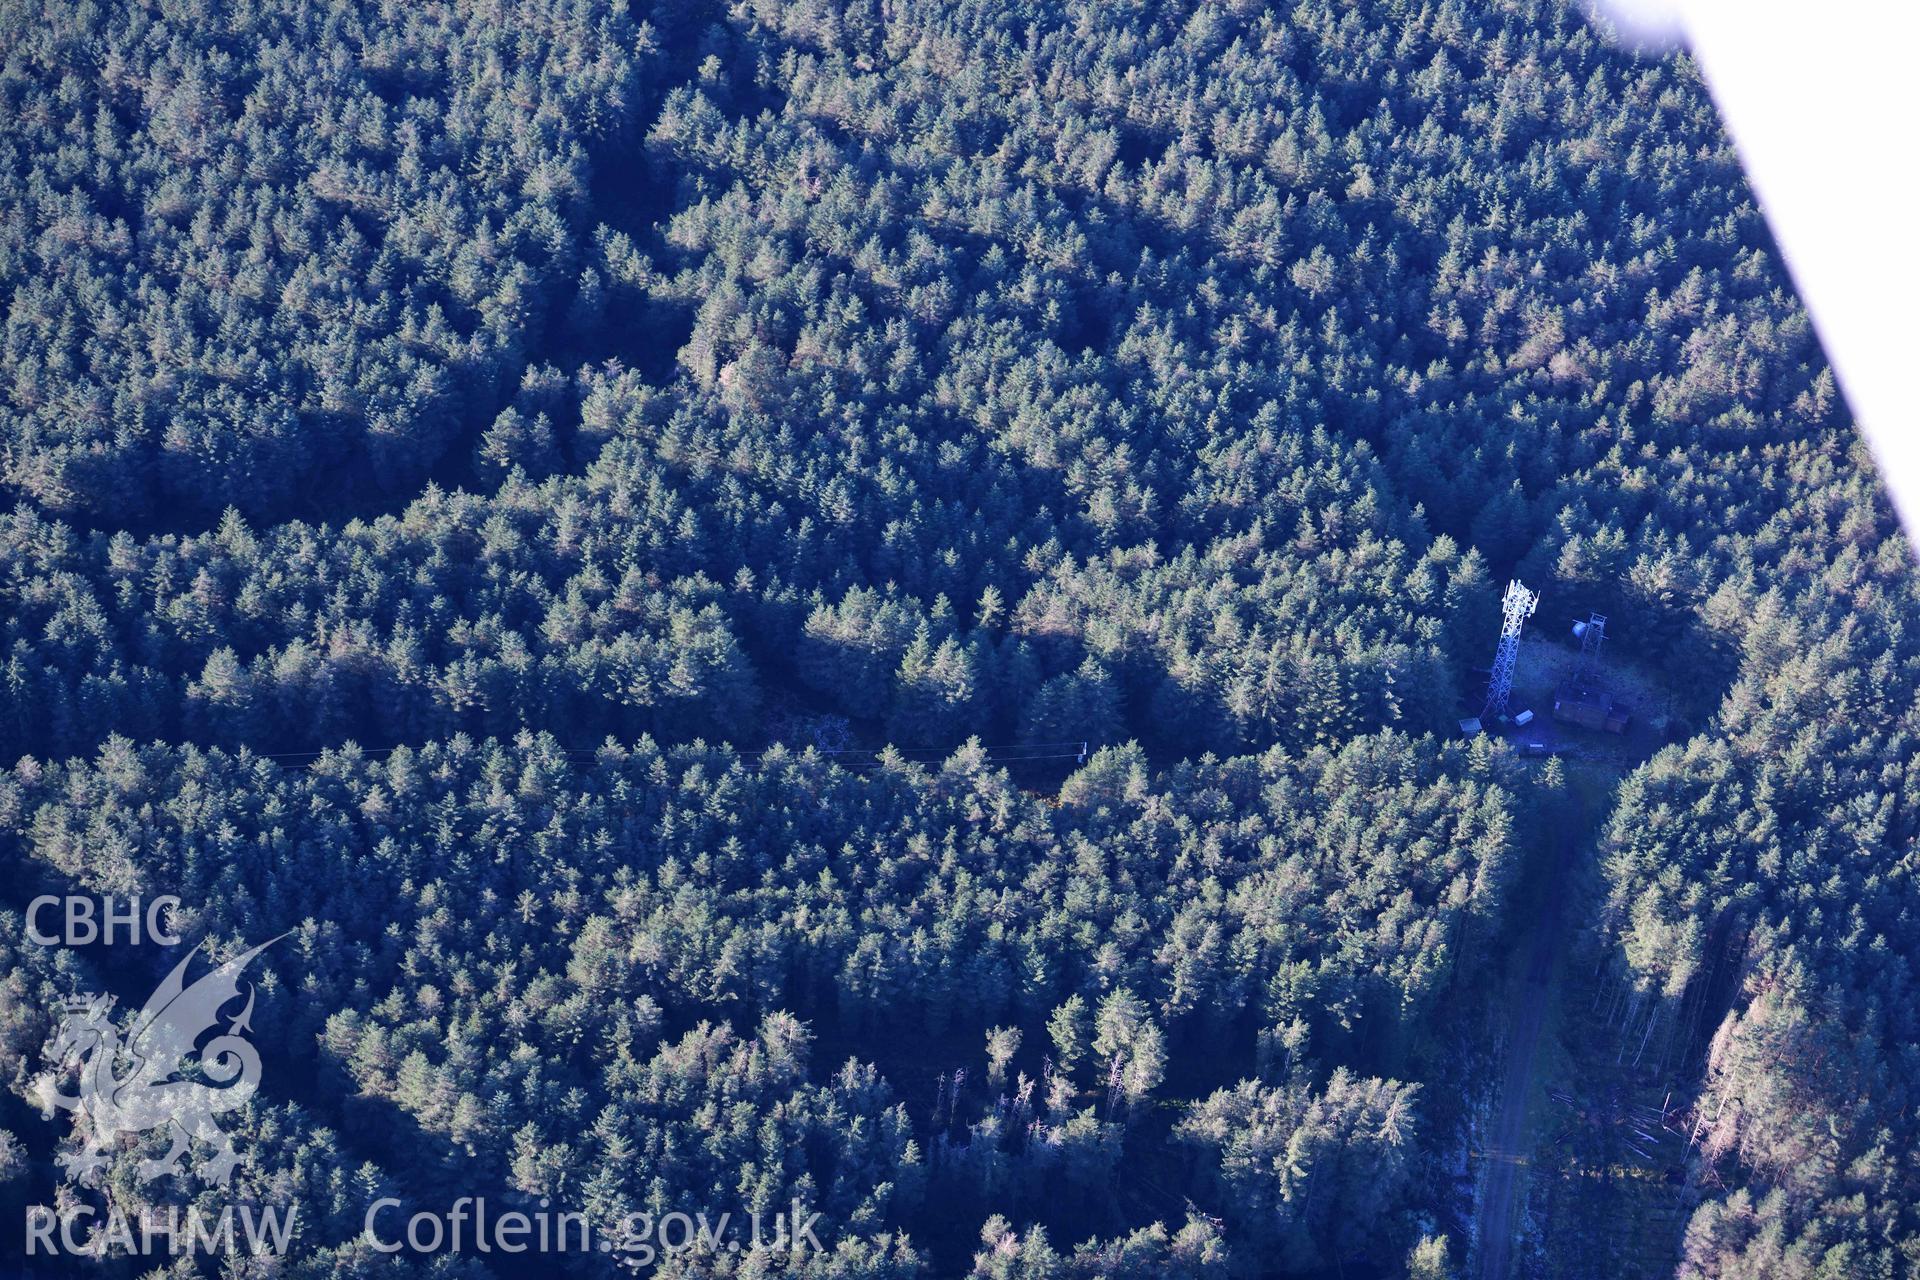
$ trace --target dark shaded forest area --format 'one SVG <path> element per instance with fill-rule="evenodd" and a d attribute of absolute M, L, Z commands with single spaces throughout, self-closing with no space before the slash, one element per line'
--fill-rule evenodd
<path fill-rule="evenodd" d="M 560 1203 L 609 1228 L 630 1213 L 819 1211 L 824 1252 L 768 1258 L 697 1250 L 660 1261 L 667 1277 L 1465 1276 L 1474 1250 L 1467 1160 L 1495 1073 L 1488 1038 L 1539 858 L 1570 822 L 1577 771 L 1456 730 L 1478 708 L 1508 576 L 1615 619 L 1614 651 L 1672 686 L 1657 753 L 1605 784 L 1610 812 L 1582 866 L 1599 1019 L 1622 1061 L 1680 1083 L 1690 1141 L 1672 1199 L 1692 1216 L 1666 1261 L 1688 1280 L 1896 1277 L 1920 1262 L 1915 749 L 1920 673 L 1913 563 L 1694 69 L 1617 51 L 1576 6 L 1544 0 L 1045 0 L 327 2 L 0 3 L 0 644 L 0 1078 L 0 1189 L 49 1197 L 54 1129 L 27 1107 L 65 996 L 122 984 L 133 1007 L 175 959 L 36 947 L 22 917 L 36 892 L 179 896 L 178 933 L 233 954 L 270 937 L 253 1025 L 266 1067 L 229 1199 L 300 1209 L 291 1255 L 205 1264 L 220 1276 L 522 1275 L 495 1258 L 383 1256 L 360 1237 L 369 1201 Z M 129 1209 L 211 1196 L 186 1179 L 137 1182 L 129 1143 L 91 1194 Z M 615 1274 L 592 1255 L 552 1260 L 539 1274 Z"/>

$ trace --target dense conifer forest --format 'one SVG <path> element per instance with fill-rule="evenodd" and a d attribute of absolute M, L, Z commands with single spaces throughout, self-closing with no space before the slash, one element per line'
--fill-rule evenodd
<path fill-rule="evenodd" d="M 283 1258 L 44 1260 L 25 1274 L 180 1277 L 616 1275 L 614 1258 L 380 1251 L 363 1232 L 369 1203 L 567 1208 L 609 1233 L 633 1215 L 817 1213 L 818 1250 L 673 1252 L 646 1271 L 679 1278 L 1481 1277 L 1512 1242 L 1513 1275 L 1894 1280 L 1920 1264 L 1920 606 L 1912 558 L 1693 66 L 1629 53 L 1565 0 L 512 0 L 451 4 L 317 0 L 0 1 L 0 1084 L 0 1230 L 30 1204 L 291 1206 L 298 1228 Z M 110 990 L 135 1011 L 185 948 L 39 946 L 27 910 L 38 894 L 179 899 L 172 931 L 224 958 L 280 936 L 254 965 L 260 1090 L 226 1122 L 247 1157 L 226 1188 L 137 1173 L 167 1139 L 128 1135 L 88 1186 L 62 1180 L 83 1128 L 39 1109 L 66 998 Z M 1609 615 L 1608 662 L 1647 689 L 1632 737 L 1542 759 L 1458 725 L 1480 708 L 1508 578 L 1543 590 L 1537 647 L 1558 650 L 1564 616 Z M 1511 1221 L 1485 1213 L 1515 990 L 1554 992 L 1535 1104 L 1539 1139 Z M 1659 1150 L 1584 1161 L 1596 1079 L 1659 1106 Z M 1562 921 L 1550 982 L 1524 962 L 1544 918 Z"/>

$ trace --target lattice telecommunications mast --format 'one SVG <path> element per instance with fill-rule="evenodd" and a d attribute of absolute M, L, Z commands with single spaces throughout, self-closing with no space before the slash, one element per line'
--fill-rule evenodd
<path fill-rule="evenodd" d="M 1523 622 L 1534 613 L 1539 599 L 1539 592 L 1528 590 L 1518 579 L 1510 581 L 1502 600 L 1503 626 L 1490 678 L 1487 701 L 1481 719 L 1504 715 L 1507 708 Z"/>

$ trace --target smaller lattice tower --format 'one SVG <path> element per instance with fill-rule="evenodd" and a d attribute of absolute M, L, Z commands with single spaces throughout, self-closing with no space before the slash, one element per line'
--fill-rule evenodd
<path fill-rule="evenodd" d="M 1519 580 L 1511 580 L 1502 600 L 1503 624 L 1489 683 L 1488 695 L 1481 719 L 1502 715 L 1506 712 L 1521 631 L 1525 620 L 1535 612 L 1540 593 L 1528 590 Z"/>
<path fill-rule="evenodd" d="M 1594 612 L 1587 621 L 1574 623 L 1574 633 L 1581 643 L 1581 649 L 1575 670 L 1569 684 L 1572 688 L 1583 691 L 1592 686 L 1598 674 L 1601 651 L 1606 635 L 1607 616 Z"/>

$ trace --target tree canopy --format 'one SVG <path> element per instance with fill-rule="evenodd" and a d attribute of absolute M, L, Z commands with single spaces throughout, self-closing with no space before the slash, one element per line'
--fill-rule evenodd
<path fill-rule="evenodd" d="M 1620 1059 L 1678 1082 L 1690 1127 L 1680 1276 L 1898 1275 L 1919 1256 L 1913 766 L 1920 673 L 1912 561 L 1700 81 L 1688 60 L 1622 53 L 1572 0 L 983 0 L 403 3 L 175 0 L 149 6 L 0 2 L 0 861 L 0 1079 L 26 1097 L 62 997 L 150 975 L 23 940 L 36 891 L 180 897 L 179 932 L 229 953 L 273 935 L 254 1026 L 282 1051 L 246 1116 L 253 1157 L 232 1194 L 302 1212 L 286 1275 L 492 1275 L 483 1259 L 383 1258 L 359 1238 L 368 1201 L 559 1203 L 608 1228 L 630 1213 L 819 1211 L 825 1249 L 788 1269 L 826 1278 L 1456 1274 L 1472 1193 L 1457 1184 L 1494 1076 L 1486 1043 L 1541 859 L 1587 787 L 1611 810 L 1580 881 Z M 1456 732 L 1478 701 L 1509 575 L 1618 618 L 1615 651 L 1672 685 L 1668 743 L 1603 784 Z M 135 1184 L 129 1147 L 99 1192 L 126 1206 L 189 1201 L 190 1188 Z M 746 1276 L 756 1264 L 697 1250 L 661 1261 L 666 1276 Z"/>

